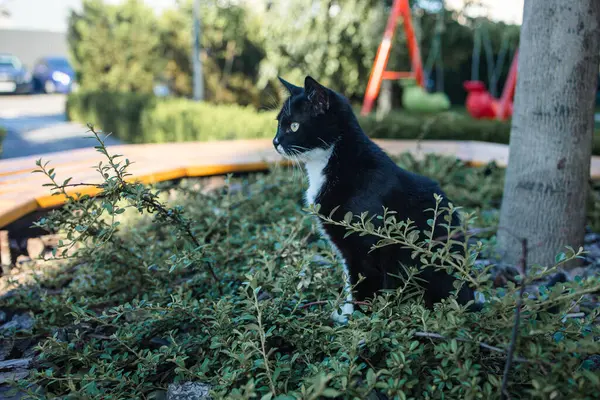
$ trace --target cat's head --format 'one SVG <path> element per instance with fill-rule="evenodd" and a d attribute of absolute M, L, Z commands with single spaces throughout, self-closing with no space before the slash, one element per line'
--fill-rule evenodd
<path fill-rule="evenodd" d="M 295 156 L 301 160 L 309 156 L 311 151 L 331 148 L 338 139 L 338 129 L 336 129 L 336 112 L 332 109 L 337 103 L 337 97 L 336 93 L 320 84 L 310 76 L 306 76 L 303 87 L 296 86 L 286 81 L 280 77 L 279 79 L 290 94 L 289 98 L 285 100 L 277 117 L 278 125 L 277 131 L 273 141 L 276 150 L 285 157 Z"/>

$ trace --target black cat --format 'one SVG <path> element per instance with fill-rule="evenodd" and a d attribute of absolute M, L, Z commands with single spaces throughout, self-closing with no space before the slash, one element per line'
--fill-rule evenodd
<path fill-rule="evenodd" d="M 327 215 L 338 206 L 335 216 L 344 216 L 348 211 L 356 215 L 365 212 L 381 215 L 384 206 L 397 212 L 397 220 L 412 219 L 419 230 L 431 229 L 426 223 L 432 214 L 423 210 L 435 207 L 434 192 L 444 197 L 441 206 L 447 206 L 448 201 L 436 182 L 426 177 L 401 169 L 363 132 L 349 103 L 343 96 L 321 85 L 308 75 L 304 83 L 304 88 L 295 86 L 279 78 L 290 93 L 278 115 L 278 130 L 273 142 L 276 149 L 284 157 L 295 158 L 304 164 L 309 179 L 309 187 L 306 192 L 306 204 L 321 204 L 320 213 Z M 346 263 L 346 289 L 350 284 L 355 285 L 360 274 L 366 278 L 354 288 L 356 300 L 363 300 L 374 295 L 378 290 L 395 288 L 402 282 L 389 274 L 401 275 L 400 263 L 408 266 L 420 262 L 411 258 L 411 251 L 397 246 L 388 246 L 369 252 L 372 246 L 378 239 L 369 235 L 364 236 L 354 235 L 344 238 L 346 231 L 343 227 L 326 224 L 321 226 L 321 231 Z M 425 290 L 424 300 L 429 307 L 449 295 L 455 278 L 442 271 L 427 268 L 418 276 L 428 282 L 422 284 Z M 465 304 L 474 298 L 474 292 L 464 283 L 458 295 L 458 303 Z M 353 310 L 352 303 L 347 303 L 342 310 L 342 314 L 351 314 Z M 456 215 L 451 223 L 458 225 L 460 221 Z M 350 293 L 346 301 L 353 299 Z M 443 235 L 441 228 L 439 236 Z"/>

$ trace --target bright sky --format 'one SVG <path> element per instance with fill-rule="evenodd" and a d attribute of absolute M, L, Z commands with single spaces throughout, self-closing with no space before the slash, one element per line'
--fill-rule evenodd
<path fill-rule="evenodd" d="M 82 0 L 0 0 L 0 4 L 6 4 L 8 9 L 11 13 L 11 18 L 9 23 L 4 23 L 4 26 L 12 28 L 27 29 L 58 31 L 66 31 L 67 27 L 67 18 L 71 9 L 80 9 Z M 175 3 L 175 0 L 144 0 L 146 4 L 150 5 L 159 11 Z M 117 3 L 122 0 L 105 0 L 109 3 Z"/>
<path fill-rule="evenodd" d="M 487 9 L 487 16 L 491 19 L 520 25 L 522 22 L 522 16 L 524 4 L 524 0 L 479 0 Z M 462 8 L 464 5 L 466 0 L 445 0 L 446 5 L 450 8 Z"/>
<path fill-rule="evenodd" d="M 0 27 L 61 31 L 66 31 L 67 18 L 70 9 L 79 9 L 81 5 L 81 0 L 0 0 L 0 4 L 6 4 L 12 15 L 9 21 L 1 21 Z M 489 17 L 495 20 L 502 20 L 507 22 L 520 24 L 522 20 L 523 0 L 479 0 L 489 7 Z M 150 5 L 159 11 L 174 4 L 175 0 L 145 0 L 146 4 Z M 461 7 L 466 0 L 446 0 L 446 4 L 451 8 Z M 122 0 L 106 0 L 115 3 Z"/>

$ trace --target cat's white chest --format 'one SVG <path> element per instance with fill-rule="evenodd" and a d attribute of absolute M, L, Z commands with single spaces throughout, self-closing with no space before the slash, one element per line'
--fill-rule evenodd
<path fill-rule="evenodd" d="M 307 206 L 314 203 L 319 193 L 326 183 L 326 177 L 324 171 L 325 167 L 326 167 L 333 152 L 333 147 L 326 149 L 315 149 L 308 152 L 304 153 L 302 158 L 304 162 L 305 169 L 308 177 L 309 185 L 305 195 L 305 199 Z"/>

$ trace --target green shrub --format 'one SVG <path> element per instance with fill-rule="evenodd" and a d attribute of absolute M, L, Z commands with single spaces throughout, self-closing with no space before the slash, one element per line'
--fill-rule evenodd
<path fill-rule="evenodd" d="M 466 114 L 449 111 L 433 115 L 425 114 L 409 113 L 405 111 L 394 111 L 379 120 L 374 114 L 359 118 L 362 127 L 370 137 L 386 139 L 407 139 L 452 140 L 479 141 L 504 144 L 509 144 L 511 125 L 510 121 L 478 120 L 471 118 Z M 600 131 L 596 130 L 593 137 L 592 153 L 600 156 Z"/>
<path fill-rule="evenodd" d="M 215 105 L 207 103 L 201 103 L 183 99 L 157 101 L 154 108 L 147 108 L 142 112 L 140 130 L 144 138 L 144 142 L 158 143 L 163 142 L 202 141 L 234 139 L 248 139 L 273 137 L 277 126 L 275 119 L 276 114 L 272 112 L 256 112 L 253 108 L 234 105 Z"/>
<path fill-rule="evenodd" d="M 129 93 L 79 92 L 68 95 L 67 112 L 69 119 L 95 125 L 126 142 L 133 143 L 151 143 L 261 138 L 273 137 L 276 127 L 275 112 L 256 112 L 253 108 L 234 105 L 216 105 L 204 102 L 200 103 L 185 99 L 159 99 L 149 95 Z"/>
<path fill-rule="evenodd" d="M 126 142 L 133 143 L 143 143 L 144 136 L 140 127 L 141 111 L 153 108 L 156 101 L 155 96 L 135 93 L 95 92 L 78 91 L 69 95 L 66 108 L 67 118 L 86 124 L 92 124 L 101 127 L 103 131 L 112 133 L 116 137 Z"/>
<path fill-rule="evenodd" d="M 375 389 L 392 399 L 499 399 L 520 285 L 511 283 L 503 288 L 493 288 L 486 270 L 473 264 L 490 242 L 482 241 L 458 253 L 448 253 L 448 239 L 440 239 L 441 249 L 434 254 L 429 243 L 412 240 L 405 222 L 384 218 L 386 229 L 376 232 L 359 217 L 348 223 L 335 216 L 335 222 L 352 231 L 382 236 L 387 244 L 409 246 L 426 262 L 436 258 L 463 281 L 471 281 L 489 299 L 481 313 L 468 313 L 451 299 L 432 311 L 424 308 L 410 279 L 406 287 L 359 306 L 347 325 L 331 325 L 330 313 L 342 298 L 340 279 L 342 267 L 331 248 L 320 238 L 314 218 L 300 209 L 302 187 L 289 169 L 274 168 L 271 174 L 257 174 L 230 180 L 219 190 L 204 193 L 195 181 L 153 188 L 123 181 L 129 163 L 111 155 L 100 145 L 108 160 L 102 169 L 104 197 L 97 199 L 72 199 L 66 207 L 54 211 L 38 225 L 62 235 L 57 257 L 66 251 L 69 257 L 32 265 L 34 280 L 0 300 L 1 309 L 31 311 L 37 319 L 32 331 L 16 332 L 17 339 L 40 340 L 34 373 L 16 384 L 36 383 L 41 390 L 32 398 L 139 399 L 164 398 L 164 389 L 172 382 L 192 380 L 212 385 L 214 399 L 269 399 L 374 398 Z M 594 398 L 599 382 L 591 357 L 600 353 L 598 307 L 591 308 L 584 294 L 600 290 L 600 278 L 592 276 L 550 288 L 528 289 L 523 297 L 523 311 L 506 393 L 511 398 Z M 455 160 L 431 156 L 420 162 L 408 156 L 398 161 L 435 178 L 444 177 L 443 189 L 457 187 L 452 201 L 485 211 L 500 195 L 496 168 L 470 168 Z M 579 253 L 568 251 L 557 256 L 557 266 L 528 266 L 526 282 L 546 276 Z M 49 178 L 51 192 L 63 192 L 63 175 L 41 162 L 37 166 Z M 566 317 L 577 304 L 584 317 Z M 474 223 L 472 214 L 465 214 L 465 221 Z M 474 270 L 470 279 L 460 271 Z"/>
<path fill-rule="evenodd" d="M 414 139 L 418 138 L 436 140 L 476 140 L 500 143 L 508 143 L 510 132 L 510 123 L 493 120 L 475 120 L 465 115 L 454 112 L 446 112 L 432 115 L 399 111 L 393 111 L 379 121 L 374 114 L 360 118 L 361 125 L 369 137 L 391 139 Z"/>

